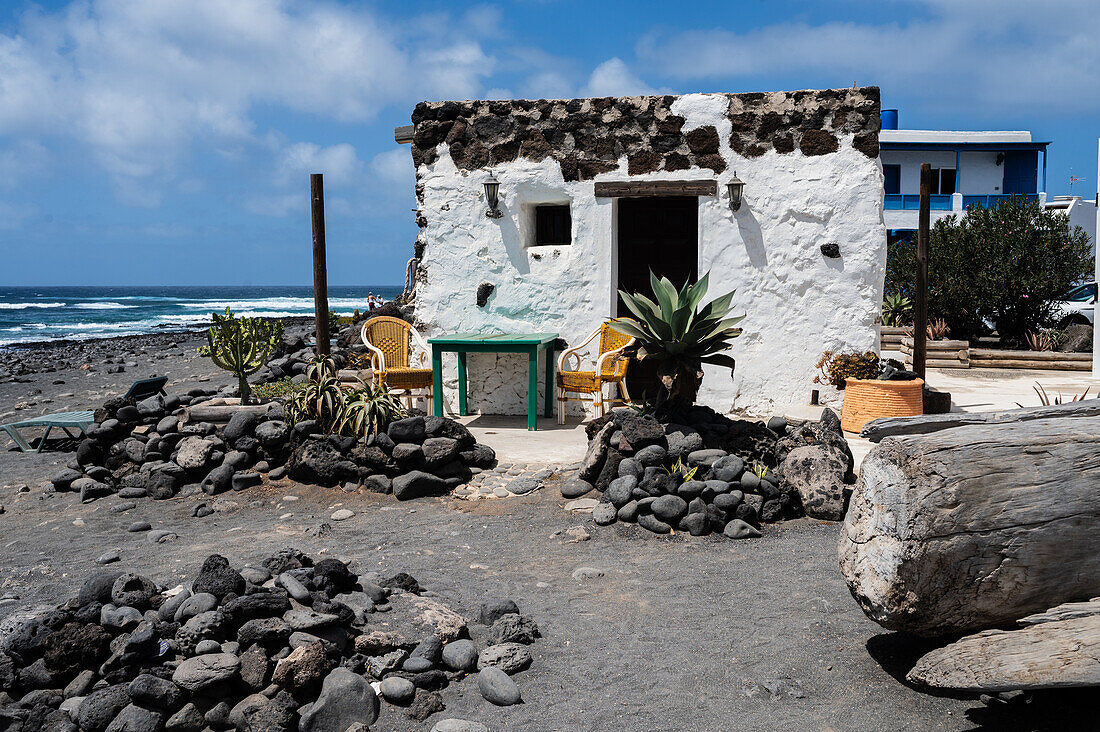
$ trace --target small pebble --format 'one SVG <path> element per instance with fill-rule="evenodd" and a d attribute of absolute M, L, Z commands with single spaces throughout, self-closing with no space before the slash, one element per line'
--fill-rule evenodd
<path fill-rule="evenodd" d="M 151 529 L 151 523 L 144 521 L 138 521 L 133 523 L 129 526 L 127 530 L 132 533 L 148 531 Z"/>
<path fill-rule="evenodd" d="M 106 565 L 115 562 L 120 561 L 120 555 L 117 550 L 113 550 L 104 553 L 95 560 L 97 564 Z"/>
<path fill-rule="evenodd" d="M 340 509 L 331 514 L 331 519 L 335 521 L 342 521 L 351 518 L 355 513 L 348 509 Z"/>

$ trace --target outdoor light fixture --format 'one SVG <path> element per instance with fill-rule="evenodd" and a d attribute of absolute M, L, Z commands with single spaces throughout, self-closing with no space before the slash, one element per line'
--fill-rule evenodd
<path fill-rule="evenodd" d="M 490 169 L 489 178 L 483 183 L 487 202 L 489 207 L 486 213 L 487 217 L 495 219 L 501 218 L 503 214 L 499 209 L 499 190 L 500 184 Z"/>
<path fill-rule="evenodd" d="M 726 184 L 729 196 L 729 206 L 731 210 L 735 212 L 741 208 L 744 182 L 738 178 L 735 171 L 733 179 Z"/>

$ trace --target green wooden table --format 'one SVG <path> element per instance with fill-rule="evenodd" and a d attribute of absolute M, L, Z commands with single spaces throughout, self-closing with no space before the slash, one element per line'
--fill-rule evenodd
<path fill-rule="evenodd" d="M 458 369 L 459 415 L 467 415 L 467 353 L 525 353 L 528 357 L 528 430 L 537 430 L 537 389 L 538 355 L 541 350 L 545 353 L 545 376 L 544 417 L 552 417 L 552 409 L 554 382 L 554 343 L 558 337 L 558 333 L 536 333 L 532 334 L 512 333 L 493 335 L 468 333 L 430 338 L 428 342 L 432 349 L 434 414 L 443 415 L 442 356 L 445 351 L 457 353 Z"/>

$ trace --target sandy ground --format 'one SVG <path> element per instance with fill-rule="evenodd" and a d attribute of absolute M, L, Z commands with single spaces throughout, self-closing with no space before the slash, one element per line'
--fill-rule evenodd
<path fill-rule="evenodd" d="M 242 510 L 201 519 L 189 517 L 196 497 L 160 502 L 139 498 L 137 507 L 120 515 L 109 511 L 117 497 L 82 506 L 72 494 L 43 494 L 42 486 L 72 453 L 26 455 L 3 448 L 0 459 L 0 598 L 0 619 L 14 612 L 61 601 L 74 593 L 101 553 L 117 548 L 123 560 L 115 566 L 145 573 L 168 585 L 195 573 L 208 553 L 223 553 L 235 564 L 257 561 L 284 545 L 344 559 L 361 571 L 409 572 L 456 609 L 472 615 L 485 596 L 509 596 L 537 621 L 545 638 L 533 646 L 534 666 L 516 677 L 526 703 L 505 709 L 488 706 L 471 680 L 454 684 L 442 694 L 448 710 L 422 724 L 387 704 L 375 730 L 427 730 L 441 717 L 481 720 L 492 730 L 875 730 L 1083 729 L 1096 719 L 1096 706 L 1084 707 L 1079 696 L 1051 693 L 1019 711 L 985 706 L 976 699 L 928 695 L 906 685 L 903 675 L 927 646 L 920 641 L 881 629 L 858 610 L 837 570 L 838 525 L 802 520 L 766 527 L 763 539 L 735 543 L 721 538 L 659 537 L 631 526 L 596 527 L 588 516 L 569 515 L 553 486 L 528 496 L 476 502 L 430 499 L 401 504 L 386 496 L 351 494 L 282 481 L 234 495 Z M 207 361 L 146 351 L 124 375 L 69 371 L 28 377 L 28 383 L 0 383 L 0 414 L 19 401 L 39 400 L 34 412 L 92 407 L 139 376 L 168 373 L 172 390 L 229 383 Z M 138 519 L 178 533 L 176 541 L 159 545 L 125 528 Z M 570 544 L 562 531 L 581 523 L 592 539 Z M 602 570 L 600 578 L 577 580 L 571 576 L 579 566 Z M 328 518 L 338 506 L 356 512 L 350 520 L 335 523 Z M 472 625 L 476 641 L 486 630 Z"/>

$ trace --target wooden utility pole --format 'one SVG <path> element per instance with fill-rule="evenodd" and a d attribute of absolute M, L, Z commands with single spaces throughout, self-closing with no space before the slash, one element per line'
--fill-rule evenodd
<path fill-rule="evenodd" d="M 319 173 L 310 174 L 313 245 L 313 264 L 317 355 L 328 355 L 330 351 L 330 343 L 327 289 L 327 274 L 324 208 L 323 175 Z"/>
<path fill-rule="evenodd" d="M 914 306 L 913 347 L 913 371 L 922 379 L 926 379 L 926 349 L 928 306 L 928 250 L 929 242 L 931 169 L 930 164 L 922 162 L 920 170 L 920 196 L 918 222 L 916 261 L 916 276 Z"/>

